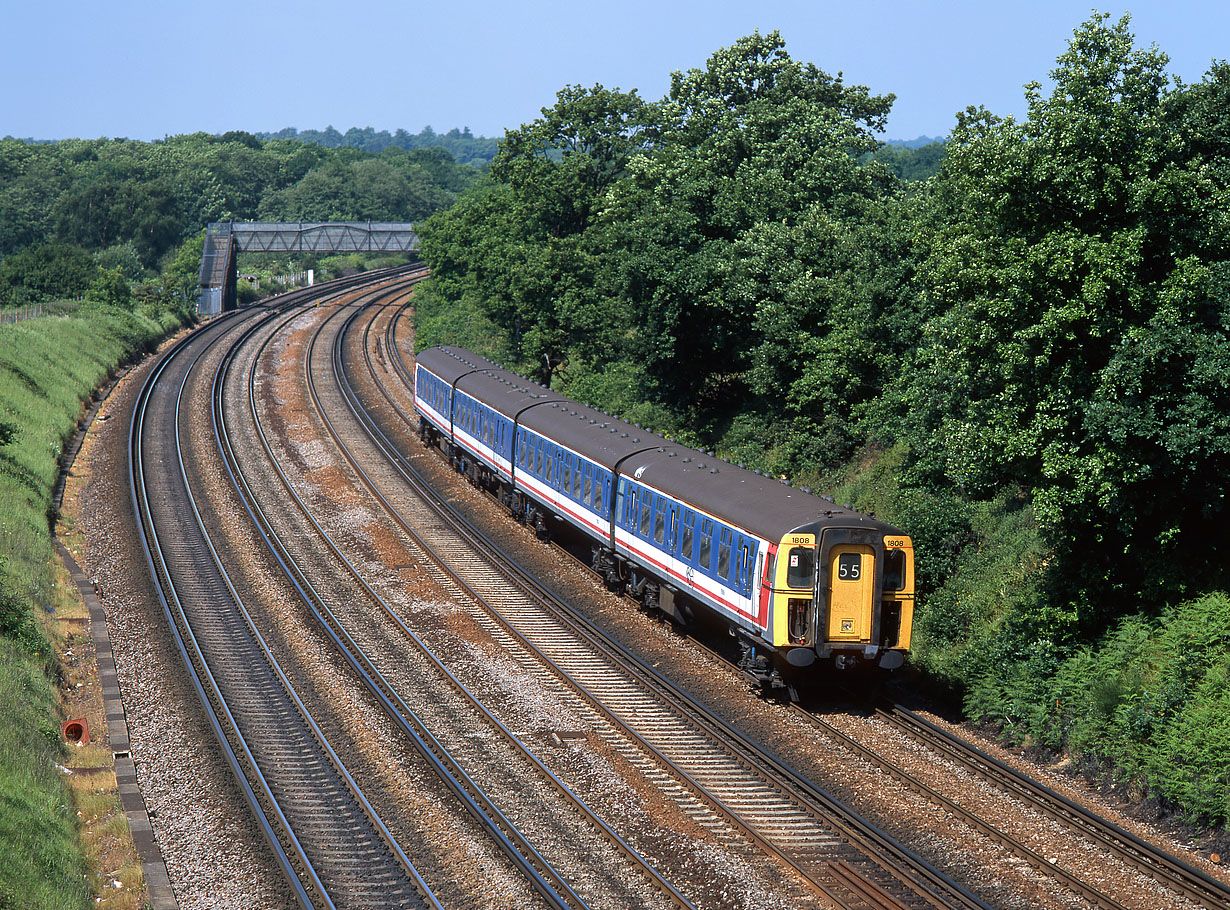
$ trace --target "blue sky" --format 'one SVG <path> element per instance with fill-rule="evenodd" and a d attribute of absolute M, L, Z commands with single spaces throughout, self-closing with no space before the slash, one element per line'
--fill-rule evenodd
<path fill-rule="evenodd" d="M 978 103 L 998 114 L 1022 114 L 1024 83 L 1045 80 L 1074 30 L 1092 14 L 1091 0 L 1038 0 L 1034 3 L 788 0 L 632 1 L 600 5 L 554 0 L 525 4 L 479 0 L 453 4 L 387 0 L 180 3 L 175 0 L 45 1 L 0 0 L 5 36 L 0 64 L 0 136 L 51 138 L 118 136 L 148 140 L 184 132 L 370 126 L 380 130 L 469 127 L 477 134 L 495 136 L 535 117 L 567 83 L 636 89 L 647 99 L 665 95 L 671 71 L 703 66 L 710 53 L 753 31 L 780 30 L 791 56 L 896 98 L 886 138 L 946 135 L 957 111 Z M 1223 0 L 1138 0 L 1130 7 L 1097 6 L 1115 19 L 1129 11 L 1138 46 L 1156 45 L 1171 57 L 1170 71 L 1188 82 L 1198 81 L 1214 59 L 1230 57 L 1230 4 Z"/>

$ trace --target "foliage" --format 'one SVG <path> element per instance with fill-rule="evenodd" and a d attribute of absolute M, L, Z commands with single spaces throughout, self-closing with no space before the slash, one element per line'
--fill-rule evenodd
<path fill-rule="evenodd" d="M 0 843 L 0 907 L 85 907 L 90 897 L 67 794 L 53 762 L 61 759 L 53 681 L 50 674 L 49 643 L 33 614 L 51 602 L 53 550 L 49 523 L 54 517 L 53 492 L 63 443 L 75 429 L 83 402 L 112 369 L 146 349 L 179 324 L 173 319 L 156 320 L 97 302 L 81 308 L 79 316 L 39 318 L 0 327 L 0 806 Z"/>
<path fill-rule="evenodd" d="M 460 164 L 483 165 L 493 161 L 498 149 L 497 140 L 473 135 L 468 127 L 461 129 L 454 128 L 445 133 L 438 134 L 429 125 L 415 135 L 401 128 L 391 134 L 386 130 L 377 131 L 370 127 L 348 129 L 344 134 L 330 126 L 322 131 L 287 128 L 277 132 L 256 134 L 259 139 L 287 139 L 316 144 L 329 148 L 350 148 L 378 154 L 390 149 L 415 150 L 437 150 L 445 152 Z"/>
<path fill-rule="evenodd" d="M 1229 423 L 1230 313 L 1225 276 L 1227 187 L 1195 149 L 1159 52 L 1133 50 L 1126 19 L 1111 27 L 1099 15 L 1082 27 L 1054 73 L 1055 89 L 1045 98 L 1037 85 L 1028 86 L 1029 119 L 1021 124 L 972 110 L 960 116 L 920 228 L 923 250 L 918 275 L 931 314 L 912 362 L 886 400 L 897 408 L 898 434 L 912 441 L 921 468 L 979 499 L 1009 485 L 1027 491 L 1040 527 L 1058 557 L 1055 622 L 1044 634 L 1095 633 L 1122 601 L 1158 604 L 1174 591 L 1222 584 L 1225 559 L 1218 556 L 1230 445 Z M 1222 95 L 1228 85 L 1224 71 L 1200 89 Z"/>
<path fill-rule="evenodd" d="M 234 132 L 218 137 L 201 133 L 148 143 L 125 140 L 78 140 L 33 144 L 11 139 L 0 140 L 0 258 L 37 244 L 65 243 L 98 253 L 103 268 L 122 267 L 129 280 L 140 279 L 140 270 L 159 266 L 208 222 L 231 220 L 354 220 L 417 221 L 444 207 L 480 174 L 474 167 L 457 164 L 445 148 L 387 149 L 380 155 L 351 148 L 334 149 L 287 139 L 264 141 L 251 134 Z"/>
<path fill-rule="evenodd" d="M 1017 661 L 1009 679 L 985 672 L 971 691 L 970 704 L 975 716 L 1001 724 L 1017 741 L 1032 740 L 1054 749 L 1065 748 L 1093 769 L 1109 769 L 1115 780 L 1133 784 L 1162 803 L 1181 808 L 1194 821 L 1224 825 L 1230 818 L 1230 777 L 1225 760 L 1230 739 L 1230 598 L 1219 591 L 1168 609 L 1157 619 L 1134 615 L 1122 618 L 1100 643 L 1065 652 L 1052 650 L 1049 661 Z"/>
<path fill-rule="evenodd" d="M 54 763 L 63 760 L 58 735 L 54 692 L 40 662 L 5 637 L 0 635 L 0 728 L 5 734 L 0 740 L 0 831 L 0 908 L 81 908 L 92 906 L 87 867 L 79 849 L 70 796 Z"/>
<path fill-rule="evenodd" d="M 98 277 L 99 267 L 85 250 L 71 245 L 54 243 L 41 243 L 32 245 L 17 253 L 7 256 L 0 264 L 0 305 L 7 306 L 23 305 L 41 300 L 73 298 L 83 295 Z"/>
<path fill-rule="evenodd" d="M 900 180 L 910 182 L 927 180 L 938 172 L 946 150 L 946 143 L 942 141 L 933 141 L 921 146 L 909 147 L 891 143 L 875 151 L 871 157 L 885 166 Z"/>

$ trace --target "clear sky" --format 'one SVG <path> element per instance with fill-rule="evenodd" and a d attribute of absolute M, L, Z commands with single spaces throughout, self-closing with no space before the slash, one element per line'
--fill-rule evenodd
<path fill-rule="evenodd" d="M 493 136 L 535 118 L 567 84 L 638 90 L 648 100 L 664 96 L 671 71 L 702 67 L 711 53 L 754 31 L 780 30 L 791 56 L 878 92 L 897 95 L 886 138 L 946 135 L 957 111 L 979 103 L 999 115 L 1023 113 L 1023 84 L 1044 81 L 1074 30 L 1092 14 L 1091 0 L 917 2 L 913 0 L 679 0 L 631 0 L 603 5 L 545 0 L 529 4 L 477 0 L 425 3 L 420 0 L 275 0 L 184 2 L 177 0 L 0 0 L 0 135 L 42 139 L 116 137 L 150 140 L 179 133 L 368 127 L 380 130 L 469 127 L 475 134 Z M 1155 44 L 1171 58 L 1170 71 L 1188 82 L 1199 81 L 1213 59 L 1230 58 L 1230 3 L 1225 0 L 1135 0 L 1132 6 L 1097 6 L 1116 20 L 1127 11 L 1140 48 Z"/>

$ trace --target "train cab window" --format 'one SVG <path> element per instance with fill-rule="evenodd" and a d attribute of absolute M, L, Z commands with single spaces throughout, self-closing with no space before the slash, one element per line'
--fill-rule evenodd
<path fill-rule="evenodd" d="M 808 547 L 792 547 L 788 554 L 787 575 L 787 585 L 792 588 L 803 589 L 809 589 L 813 587 L 815 582 L 815 562 L 816 558 L 815 549 Z"/>
<path fill-rule="evenodd" d="M 665 503 L 659 502 L 655 515 L 654 526 L 654 541 L 661 545 L 665 539 Z"/>
<path fill-rule="evenodd" d="M 906 566 L 906 557 L 904 551 L 891 549 L 886 551 L 883 587 L 884 591 L 901 591 L 905 588 Z"/>

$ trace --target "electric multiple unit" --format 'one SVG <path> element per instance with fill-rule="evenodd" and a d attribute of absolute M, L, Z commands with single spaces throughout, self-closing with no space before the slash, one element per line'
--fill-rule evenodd
<path fill-rule="evenodd" d="M 780 683 L 782 671 L 826 660 L 843 669 L 864 662 L 887 670 L 901 666 L 910 643 L 914 598 L 914 568 L 911 540 L 896 528 L 764 475 L 740 468 L 568 399 L 459 347 L 440 347 L 419 353 L 415 372 L 415 403 L 424 440 L 440 447 L 458 468 L 546 536 L 552 518 L 570 525 L 592 542 L 592 564 L 611 585 L 682 621 L 689 621 L 698 605 L 725 619 L 743 646 L 742 667 L 765 682 Z"/>

